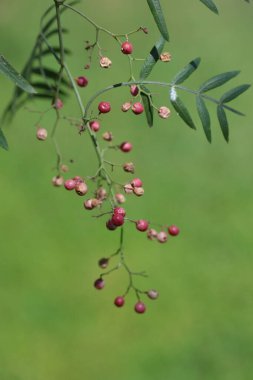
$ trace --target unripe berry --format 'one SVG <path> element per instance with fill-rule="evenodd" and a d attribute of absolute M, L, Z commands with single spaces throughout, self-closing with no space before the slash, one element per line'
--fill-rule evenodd
<path fill-rule="evenodd" d="M 144 107 L 143 106 L 140 102 L 137 102 L 132 105 L 132 109 L 133 113 L 137 115 L 142 113 L 144 111 Z"/>
<path fill-rule="evenodd" d="M 109 263 L 109 259 L 107 258 L 101 258 L 98 262 L 99 267 L 103 269 L 107 268 L 107 267 Z"/>
<path fill-rule="evenodd" d="M 131 151 L 132 149 L 133 148 L 131 143 L 129 142 L 124 142 L 120 145 L 120 149 L 121 151 L 126 153 Z"/>
<path fill-rule="evenodd" d="M 103 68 L 110 68 L 111 64 L 112 66 L 112 61 L 107 57 L 101 57 L 100 60 L 100 66 Z"/>
<path fill-rule="evenodd" d="M 124 164 L 123 165 L 123 170 L 126 172 L 134 173 L 135 168 L 133 163 L 132 162 L 128 162 Z"/>
<path fill-rule="evenodd" d="M 135 305 L 135 307 L 134 308 L 137 313 L 141 314 L 145 312 L 146 311 L 146 307 L 144 303 L 140 301 L 138 301 Z"/>
<path fill-rule="evenodd" d="M 142 232 L 147 231 L 149 225 L 148 221 L 144 220 L 138 220 L 135 222 L 136 224 L 137 231 L 138 230 Z"/>
<path fill-rule="evenodd" d="M 168 236 L 166 232 L 162 231 L 157 234 L 157 239 L 160 243 L 164 243 L 167 242 Z"/>
<path fill-rule="evenodd" d="M 47 130 L 44 128 L 38 128 L 37 131 L 36 135 L 37 139 L 43 141 L 47 139 L 47 134 L 48 136 Z"/>
<path fill-rule="evenodd" d="M 117 228 L 116 224 L 115 226 L 110 218 L 106 223 L 106 226 L 108 230 L 112 231 L 116 229 Z"/>
<path fill-rule="evenodd" d="M 134 187 L 142 187 L 143 184 L 141 180 L 142 179 L 136 178 L 131 181 L 131 185 Z"/>
<path fill-rule="evenodd" d="M 131 103 L 129 102 L 125 102 L 127 103 L 122 104 L 121 109 L 123 112 L 127 112 L 131 107 Z"/>
<path fill-rule="evenodd" d="M 130 90 L 131 95 L 133 96 L 137 96 L 139 92 L 139 88 L 135 85 L 131 85 Z"/>
<path fill-rule="evenodd" d="M 118 227 L 119 226 L 123 225 L 124 223 L 124 216 L 120 214 L 113 214 L 111 220 L 112 224 L 113 224 Z"/>
<path fill-rule="evenodd" d="M 59 187 L 63 185 L 64 181 L 64 178 L 61 176 L 56 176 L 52 178 L 52 183 L 55 187 Z"/>
<path fill-rule="evenodd" d="M 142 196 L 144 193 L 144 188 L 142 187 L 134 187 L 133 190 L 134 194 L 138 196 Z"/>
<path fill-rule="evenodd" d="M 156 290 L 152 289 L 148 291 L 147 294 L 148 297 L 153 300 L 158 298 L 159 296 L 159 294 Z"/>
<path fill-rule="evenodd" d="M 76 181 L 73 179 L 69 179 L 64 182 L 64 186 L 66 190 L 72 190 L 74 189 L 76 185 Z"/>
<path fill-rule="evenodd" d="M 75 188 L 76 193 L 81 196 L 85 195 L 88 191 L 88 188 L 85 182 L 77 182 Z"/>
<path fill-rule="evenodd" d="M 113 214 L 116 215 L 123 215 L 121 216 L 125 217 L 126 213 L 125 209 L 122 207 L 115 207 L 113 211 Z"/>
<path fill-rule="evenodd" d="M 87 78 L 83 76 L 80 76 L 76 78 L 76 82 L 79 87 L 86 87 L 88 84 L 88 80 Z"/>
<path fill-rule="evenodd" d="M 100 123 L 96 120 L 92 120 L 94 121 L 90 121 L 89 124 L 90 127 L 92 131 L 97 132 L 98 132 L 100 128 Z"/>
<path fill-rule="evenodd" d="M 125 301 L 124 297 L 120 296 L 119 296 L 115 298 L 114 302 L 115 306 L 120 307 L 122 307 L 124 305 Z"/>
<path fill-rule="evenodd" d="M 147 238 L 151 240 L 155 239 L 157 236 L 157 232 L 156 230 L 151 228 L 151 230 L 150 228 L 147 232 Z"/>
<path fill-rule="evenodd" d="M 100 113 L 106 113 L 110 112 L 111 108 L 111 106 L 109 102 L 103 102 L 105 101 L 101 102 L 98 105 L 98 109 Z"/>
<path fill-rule="evenodd" d="M 123 42 L 121 46 L 121 50 L 123 54 L 131 54 L 133 50 L 133 46 L 130 42 L 126 41 L 127 42 Z"/>
<path fill-rule="evenodd" d="M 95 288 L 99 290 L 103 289 L 105 285 L 105 281 L 101 278 L 97 278 L 99 279 L 95 280 L 94 285 Z"/>
<path fill-rule="evenodd" d="M 104 140 L 109 142 L 113 140 L 113 136 L 111 132 L 107 131 L 108 132 L 105 132 L 102 136 Z"/>
<path fill-rule="evenodd" d="M 180 232 L 180 230 L 177 226 L 173 225 L 171 225 L 168 229 L 168 233 L 173 236 L 177 236 Z"/>
<path fill-rule="evenodd" d="M 115 200 L 118 201 L 116 202 L 120 204 L 125 203 L 126 199 L 124 195 L 120 193 L 116 193 L 118 194 L 115 194 Z"/>

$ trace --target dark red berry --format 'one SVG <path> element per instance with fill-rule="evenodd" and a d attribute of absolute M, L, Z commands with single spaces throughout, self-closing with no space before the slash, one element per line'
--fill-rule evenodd
<path fill-rule="evenodd" d="M 86 87 L 88 84 L 88 80 L 87 78 L 83 76 L 78 76 L 80 77 L 76 78 L 76 82 L 79 87 Z"/>
<path fill-rule="evenodd" d="M 113 224 L 112 220 L 111 219 L 107 221 L 106 224 L 107 229 L 111 231 L 115 230 L 117 227 L 117 226 Z"/>
<path fill-rule="evenodd" d="M 142 232 L 147 231 L 147 230 L 149 226 L 149 225 L 148 221 L 144 220 L 137 220 L 136 222 L 136 226 L 137 230 L 141 231 Z"/>
<path fill-rule="evenodd" d="M 137 96 L 139 92 L 139 88 L 135 85 L 131 85 L 130 90 L 131 95 L 133 96 Z"/>
<path fill-rule="evenodd" d="M 145 312 L 146 311 L 146 307 L 144 303 L 140 301 L 138 301 L 135 305 L 135 307 L 134 308 L 137 313 L 141 314 Z"/>
<path fill-rule="evenodd" d="M 170 227 L 169 225 L 168 232 L 169 234 L 173 236 L 177 236 L 180 232 L 180 229 L 176 226 L 175 225 L 171 225 Z"/>
<path fill-rule="evenodd" d="M 137 115 L 143 113 L 144 109 L 143 105 L 139 102 L 137 102 L 133 104 L 131 110 L 132 108 L 133 113 Z"/>
<path fill-rule="evenodd" d="M 106 113 L 110 112 L 111 108 L 111 106 L 109 102 L 100 102 L 98 106 L 98 109 L 100 113 Z"/>
<path fill-rule="evenodd" d="M 114 302 L 115 306 L 120 307 L 122 307 L 124 305 L 125 301 L 124 297 L 120 296 L 119 296 L 115 298 Z"/>
<path fill-rule="evenodd" d="M 109 263 L 109 259 L 107 258 L 101 258 L 98 262 L 99 267 L 103 269 L 107 268 L 107 267 Z"/>
<path fill-rule="evenodd" d="M 123 54 L 131 54 L 133 50 L 133 46 L 130 42 L 126 41 L 127 42 L 123 42 L 121 46 L 121 50 Z"/>
<path fill-rule="evenodd" d="M 116 226 L 120 226 L 124 224 L 124 216 L 120 214 L 113 214 L 112 218 L 111 219 L 112 224 Z"/>
<path fill-rule="evenodd" d="M 97 278 L 99 279 L 95 280 L 94 285 L 95 288 L 99 290 L 103 289 L 105 285 L 105 281 L 101 278 Z"/>
<path fill-rule="evenodd" d="M 122 207 L 115 207 L 113 211 L 114 216 L 115 215 L 119 214 L 117 215 L 123 215 L 121 216 L 125 217 L 126 213 L 125 209 Z"/>

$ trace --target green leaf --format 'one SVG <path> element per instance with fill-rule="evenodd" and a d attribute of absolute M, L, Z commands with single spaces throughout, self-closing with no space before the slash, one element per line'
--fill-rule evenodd
<path fill-rule="evenodd" d="M 34 56 L 34 58 L 40 58 L 40 57 L 52 54 L 52 52 L 56 53 L 60 53 L 61 51 L 60 47 L 52 47 L 50 51 L 50 49 L 47 49 L 43 50 Z M 69 55 L 71 54 L 71 50 L 70 50 L 66 48 L 64 48 L 64 53 L 65 55 Z"/>
<path fill-rule="evenodd" d="M 4 75 L 12 81 L 19 87 L 23 90 L 29 93 L 34 94 L 37 92 L 35 90 L 22 75 L 18 73 L 4 57 L 3 55 L 0 55 L 0 73 L 4 74 Z"/>
<path fill-rule="evenodd" d="M 179 84 L 185 81 L 198 67 L 200 63 L 201 59 L 198 57 L 193 60 L 182 69 L 172 80 L 172 84 Z"/>
<path fill-rule="evenodd" d="M 204 132 L 208 141 L 211 142 L 211 127 L 210 116 L 207 108 L 205 103 L 200 95 L 199 94 L 196 98 L 196 104 L 198 113 L 204 130 Z"/>
<path fill-rule="evenodd" d="M 140 93 L 144 107 L 145 112 L 147 120 L 149 127 L 152 127 L 153 125 L 153 114 L 152 97 L 150 91 L 146 87 L 142 85 L 141 88 L 144 91 L 140 91 Z"/>
<path fill-rule="evenodd" d="M 206 92 L 213 89 L 223 85 L 224 84 L 233 78 L 237 76 L 240 72 L 241 71 L 232 71 L 230 72 L 226 72 L 215 76 L 211 78 L 202 84 L 199 90 L 201 92 Z"/>
<path fill-rule="evenodd" d="M 200 0 L 203 4 L 207 6 L 210 10 L 216 14 L 218 14 L 218 10 L 215 4 L 212 0 Z"/>
<path fill-rule="evenodd" d="M 217 108 L 217 115 L 222 132 L 224 137 L 227 142 L 229 141 L 229 130 L 228 123 L 227 119 L 226 114 L 222 105 L 218 105 Z"/>
<path fill-rule="evenodd" d="M 221 103 L 227 103 L 231 101 L 236 98 L 247 90 L 249 89 L 250 85 L 248 84 L 245 84 L 238 86 L 228 91 L 223 95 L 222 96 L 220 100 Z"/>
<path fill-rule="evenodd" d="M 1 147 L 6 150 L 8 150 L 8 143 L 4 134 L 1 128 L 0 131 L 0 147 Z"/>
<path fill-rule="evenodd" d="M 159 0 L 147 0 L 148 5 L 151 11 L 158 28 L 161 34 L 164 38 L 165 40 L 169 41 L 169 34 L 168 32 L 166 23 L 161 6 Z"/>
<path fill-rule="evenodd" d="M 187 109 L 180 98 L 177 95 L 176 99 L 170 99 L 172 104 L 174 108 L 178 114 L 183 120 L 187 125 L 193 129 L 196 129 L 196 127 Z"/>
<path fill-rule="evenodd" d="M 160 55 L 161 54 L 165 43 L 165 40 L 162 35 L 160 38 L 153 47 L 150 52 L 149 55 L 144 62 L 140 72 L 140 79 L 144 79 L 148 77 L 156 63 L 159 59 Z"/>

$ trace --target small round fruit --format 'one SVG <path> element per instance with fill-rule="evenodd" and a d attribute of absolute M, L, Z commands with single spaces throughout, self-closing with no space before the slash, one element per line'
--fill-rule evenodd
<path fill-rule="evenodd" d="M 158 298 L 159 296 L 159 294 L 156 290 L 152 289 L 148 291 L 147 290 L 147 295 L 150 299 L 154 300 Z"/>
<path fill-rule="evenodd" d="M 138 301 L 135 305 L 134 309 L 136 312 L 137 313 L 142 314 L 146 311 L 146 307 L 144 303 L 140 301 Z"/>
<path fill-rule="evenodd" d="M 148 230 L 147 233 L 147 238 L 151 240 L 155 239 L 157 236 L 157 231 L 154 229 L 152 228 Z"/>
<path fill-rule="evenodd" d="M 99 279 L 95 280 L 94 285 L 95 288 L 99 290 L 103 289 L 105 285 L 105 281 L 101 278 L 97 278 Z"/>
<path fill-rule="evenodd" d="M 161 243 L 165 243 L 167 242 L 168 236 L 166 232 L 164 231 L 160 231 L 162 232 L 157 233 L 157 240 Z"/>
<path fill-rule="evenodd" d="M 111 106 L 109 102 L 103 102 L 105 101 L 101 102 L 98 105 L 98 109 L 100 113 L 106 113 L 110 112 L 111 108 Z"/>
<path fill-rule="evenodd" d="M 112 231 L 116 229 L 117 228 L 116 224 L 115 226 L 110 218 L 106 223 L 106 226 L 108 230 Z"/>
<path fill-rule="evenodd" d="M 94 121 L 90 121 L 89 124 L 90 127 L 92 131 L 97 132 L 98 132 L 100 128 L 100 123 L 96 120 L 92 120 Z"/>
<path fill-rule="evenodd" d="M 142 187 L 143 183 L 142 183 L 141 179 L 137 178 L 135 178 L 131 181 L 131 185 L 134 187 Z"/>
<path fill-rule="evenodd" d="M 63 185 L 64 181 L 64 178 L 61 176 L 54 176 L 52 179 L 52 183 L 55 187 L 59 187 Z"/>
<path fill-rule="evenodd" d="M 126 199 L 124 195 L 120 193 L 116 193 L 118 194 L 115 194 L 115 198 L 118 204 L 120 204 L 125 203 Z"/>
<path fill-rule="evenodd" d="M 47 134 L 48 136 L 47 130 L 44 128 L 38 128 L 37 131 L 36 135 L 37 139 L 41 141 L 45 141 L 47 138 Z"/>
<path fill-rule="evenodd" d="M 101 258 L 98 262 L 99 267 L 103 269 L 107 268 L 107 267 L 109 263 L 109 259 L 107 258 Z"/>
<path fill-rule="evenodd" d="M 124 297 L 120 296 L 119 296 L 115 298 L 114 302 L 115 306 L 120 307 L 121 307 L 125 304 L 125 300 Z"/>
<path fill-rule="evenodd" d="M 136 222 L 136 226 L 137 230 L 142 232 L 147 231 L 147 230 L 149 226 L 149 225 L 148 221 L 144 220 L 137 220 Z"/>
<path fill-rule="evenodd" d="M 120 145 L 120 149 L 121 151 L 126 153 L 131 151 L 133 147 L 131 143 L 129 142 L 124 142 Z"/>
<path fill-rule="evenodd" d="M 133 104 L 131 110 L 132 108 L 133 113 L 137 115 L 141 114 L 142 112 L 143 114 L 144 109 L 143 105 L 141 104 L 143 103 L 137 102 Z"/>
<path fill-rule="evenodd" d="M 173 236 L 177 236 L 180 232 L 180 229 L 176 226 L 175 225 L 171 225 L 170 227 L 169 225 L 168 232 L 169 234 Z"/>
<path fill-rule="evenodd" d="M 83 76 L 80 76 L 76 78 L 76 82 L 79 87 L 86 87 L 88 84 L 88 80 L 87 78 Z"/>
<path fill-rule="evenodd" d="M 76 181 L 73 179 L 69 179 L 64 182 L 64 186 L 66 190 L 71 190 L 75 189 L 76 185 Z"/>
<path fill-rule="evenodd" d="M 133 51 L 133 45 L 128 41 L 124 42 L 123 42 L 121 46 L 121 50 L 123 54 L 131 54 Z"/>
<path fill-rule="evenodd" d="M 130 90 L 131 95 L 133 96 L 137 96 L 139 92 L 139 88 L 135 85 L 131 85 Z"/>
<path fill-rule="evenodd" d="M 119 226 L 123 225 L 124 223 L 124 216 L 120 214 L 113 214 L 111 220 L 111 221 L 113 225 L 118 227 Z"/>
<path fill-rule="evenodd" d="M 123 215 L 121 216 L 125 217 L 126 213 L 125 209 L 122 207 L 115 207 L 113 211 L 113 214 L 116 215 Z"/>
<path fill-rule="evenodd" d="M 88 192 L 88 188 L 85 182 L 77 182 L 75 188 L 76 193 L 81 196 L 83 196 Z"/>

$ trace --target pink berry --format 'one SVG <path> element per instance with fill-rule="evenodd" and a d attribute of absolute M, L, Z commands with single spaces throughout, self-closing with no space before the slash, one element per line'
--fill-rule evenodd
<path fill-rule="evenodd" d="M 151 228 L 152 229 L 150 229 L 147 231 L 147 235 L 148 239 L 152 240 L 156 238 L 157 236 L 157 232 L 156 230 Z"/>
<path fill-rule="evenodd" d="M 131 107 L 131 103 L 129 102 L 124 102 L 126 103 L 122 104 L 121 109 L 123 112 L 127 112 Z"/>
<path fill-rule="evenodd" d="M 85 195 L 88 191 L 88 188 L 85 182 L 77 182 L 75 188 L 76 193 L 81 196 Z"/>
<path fill-rule="evenodd" d="M 113 211 L 113 214 L 116 215 L 123 215 L 121 216 L 125 217 L 126 213 L 125 209 L 122 207 L 115 207 Z"/>
<path fill-rule="evenodd" d="M 168 233 L 173 236 L 177 236 L 180 232 L 180 230 L 177 226 L 173 225 L 171 225 L 168 229 Z"/>
<path fill-rule="evenodd" d="M 114 302 L 115 306 L 120 307 L 122 307 L 124 305 L 125 301 L 124 297 L 120 296 L 119 296 L 115 298 Z"/>
<path fill-rule="evenodd" d="M 54 101 L 53 106 L 54 108 L 58 110 L 62 108 L 63 108 L 63 103 L 61 99 L 58 98 Z"/>
<path fill-rule="evenodd" d="M 123 225 L 124 223 L 124 216 L 120 214 L 113 214 L 111 219 L 112 223 L 113 224 L 118 227 L 119 226 Z"/>
<path fill-rule="evenodd" d="M 134 164 L 132 162 L 128 162 L 124 164 L 123 165 L 123 170 L 126 172 L 134 173 L 135 169 Z"/>
<path fill-rule="evenodd" d="M 142 187 L 134 187 L 133 190 L 134 194 L 138 196 L 142 196 L 144 193 L 144 188 Z"/>
<path fill-rule="evenodd" d="M 47 139 L 47 134 L 48 136 L 47 130 L 44 128 L 38 128 L 37 131 L 36 135 L 37 139 L 43 141 Z"/>
<path fill-rule="evenodd" d="M 133 104 L 131 110 L 132 108 L 133 113 L 137 115 L 142 113 L 144 111 L 144 107 L 143 106 L 140 102 L 137 102 Z"/>
<path fill-rule="evenodd" d="M 107 229 L 111 231 L 115 230 L 117 227 L 117 226 L 113 224 L 112 220 L 111 219 L 107 221 L 106 224 Z"/>
<path fill-rule="evenodd" d="M 73 179 L 69 179 L 64 182 L 64 186 L 66 190 L 72 190 L 74 189 L 76 185 L 76 181 Z"/>
<path fill-rule="evenodd" d="M 118 204 L 120 204 L 125 203 L 126 199 L 124 195 L 120 193 L 116 193 L 118 194 L 115 194 L 115 198 Z"/>
<path fill-rule="evenodd" d="M 147 294 L 148 297 L 153 300 L 158 298 L 159 296 L 159 294 L 156 290 L 152 289 L 148 291 Z"/>
<path fill-rule="evenodd" d="M 95 280 L 94 285 L 95 288 L 99 290 L 103 289 L 105 285 L 105 281 L 101 278 L 97 278 L 99 279 Z"/>
<path fill-rule="evenodd" d="M 100 102 L 98 106 L 98 109 L 100 113 L 106 113 L 110 112 L 111 108 L 111 106 L 109 102 L 103 102 L 105 101 L 101 102 Z"/>
<path fill-rule="evenodd" d="M 131 143 L 129 142 L 124 142 L 120 145 L 120 149 L 121 151 L 126 153 L 131 151 L 132 149 L 133 148 Z"/>
<path fill-rule="evenodd" d="M 129 194 L 133 193 L 133 188 L 131 184 L 129 183 L 124 185 L 124 190 L 126 194 Z"/>
<path fill-rule="evenodd" d="M 64 182 L 64 178 L 61 176 L 55 176 L 54 178 L 53 176 L 52 183 L 55 187 L 59 187 L 62 186 Z"/>
<path fill-rule="evenodd" d="M 140 301 L 138 301 L 135 305 L 135 307 L 134 308 L 137 313 L 142 314 L 146 311 L 146 307 L 144 303 Z"/>
<path fill-rule="evenodd" d="M 138 230 L 142 232 L 147 231 L 149 225 L 148 221 L 144 220 L 137 220 L 136 222 L 136 226 L 137 230 Z"/>
<path fill-rule="evenodd" d="M 102 136 L 104 140 L 109 142 L 113 140 L 113 136 L 111 132 L 110 131 L 106 131 L 108 132 L 105 132 Z"/>
<path fill-rule="evenodd" d="M 130 90 L 131 95 L 133 96 L 137 96 L 139 92 L 139 88 L 135 85 L 131 85 Z"/>
<path fill-rule="evenodd" d="M 79 87 L 86 87 L 88 84 L 88 80 L 87 78 L 83 76 L 80 76 L 76 78 L 76 82 Z"/>
<path fill-rule="evenodd" d="M 157 239 L 160 243 L 164 243 L 167 242 L 168 236 L 166 232 L 162 231 L 157 234 Z"/>
<path fill-rule="evenodd" d="M 92 120 L 94 121 L 90 121 L 89 124 L 89 125 L 92 131 L 93 130 L 94 132 L 98 132 L 100 128 L 100 123 L 96 120 Z"/>
<path fill-rule="evenodd" d="M 109 259 L 107 258 L 101 258 L 98 263 L 99 267 L 101 267 L 103 269 L 107 268 L 107 267 L 109 263 Z"/>
<path fill-rule="evenodd" d="M 88 199 L 84 201 L 84 205 L 83 203 L 85 209 L 87 210 L 91 210 L 95 208 L 94 204 L 93 203 L 93 199 Z"/>
<path fill-rule="evenodd" d="M 123 54 L 131 54 L 133 50 L 133 46 L 130 42 L 126 41 L 127 42 L 123 42 L 121 46 L 121 50 Z"/>
<path fill-rule="evenodd" d="M 134 187 L 142 187 L 143 184 L 141 180 L 142 179 L 136 178 L 131 181 L 131 185 Z"/>

